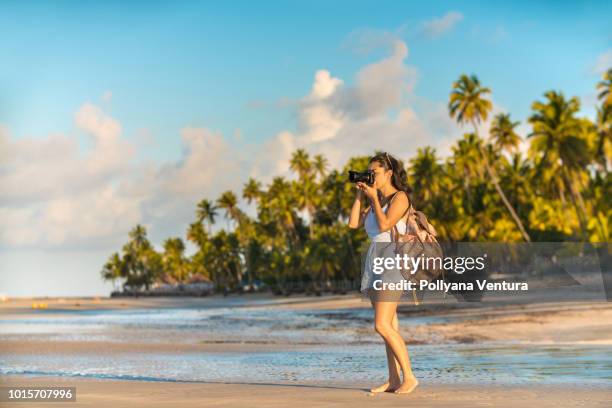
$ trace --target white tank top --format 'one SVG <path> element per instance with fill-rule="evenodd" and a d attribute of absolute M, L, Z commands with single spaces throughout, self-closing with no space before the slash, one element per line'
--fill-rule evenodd
<path fill-rule="evenodd" d="M 370 209 L 364 221 L 364 226 L 367 233 L 372 242 L 391 242 L 391 229 L 383 232 L 381 232 L 373 209 Z M 404 217 L 398 221 L 396 225 L 398 230 L 400 234 L 406 234 L 406 223 L 404 220 L 406 216 L 404 213 Z M 385 213 L 389 203 L 388 203 L 382 208 Z"/>

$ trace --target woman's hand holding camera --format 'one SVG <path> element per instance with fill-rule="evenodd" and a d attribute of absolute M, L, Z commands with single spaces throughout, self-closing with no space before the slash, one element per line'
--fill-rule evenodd
<path fill-rule="evenodd" d="M 376 188 L 365 183 L 361 182 L 357 182 L 356 185 L 357 190 L 358 188 L 358 199 L 360 194 L 361 194 L 361 198 L 366 197 L 370 199 L 370 200 L 374 200 L 377 196 L 377 193 Z"/>
<path fill-rule="evenodd" d="M 356 194 L 356 200 L 360 201 L 362 204 L 366 199 L 366 197 L 364 192 L 355 184 Z"/>

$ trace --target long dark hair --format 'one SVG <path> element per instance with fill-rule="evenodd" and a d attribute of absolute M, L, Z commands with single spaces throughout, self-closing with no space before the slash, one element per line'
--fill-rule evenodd
<path fill-rule="evenodd" d="M 371 157 L 369 161 L 370 164 L 375 161 L 379 163 L 385 170 L 392 170 L 393 172 L 391 179 L 391 183 L 397 190 L 406 192 L 410 202 L 411 202 L 411 196 L 412 190 L 408 184 L 406 171 L 402 162 L 386 152 L 380 152 Z M 384 198 L 378 190 L 379 200 L 382 204 L 384 199 Z"/>

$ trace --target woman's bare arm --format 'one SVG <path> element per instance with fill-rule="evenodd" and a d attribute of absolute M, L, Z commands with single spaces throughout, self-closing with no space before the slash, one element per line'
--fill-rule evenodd
<path fill-rule="evenodd" d="M 365 198 L 362 191 L 359 190 L 356 198 L 352 206 L 348 224 L 349 228 L 359 228 L 363 225 L 364 219 L 364 215 L 363 206 L 365 202 Z"/>
<path fill-rule="evenodd" d="M 378 223 L 380 232 L 383 232 L 391 229 L 405 214 L 409 206 L 409 202 L 406 192 L 400 191 L 393 199 L 386 214 L 383 211 L 381 207 L 377 196 L 374 198 L 372 207 Z"/>

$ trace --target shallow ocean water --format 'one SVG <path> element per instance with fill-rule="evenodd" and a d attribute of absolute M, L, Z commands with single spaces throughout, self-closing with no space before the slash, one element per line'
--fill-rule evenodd
<path fill-rule="evenodd" d="M 51 312 L 32 317 L 0 319 L 0 340 L 39 340 L 173 343 L 224 342 L 276 343 L 285 346 L 279 351 L 154 353 L 145 352 L 8 354 L 0 351 L 0 375 L 53 375 L 134 380 L 272 383 L 309 383 L 344 384 L 385 382 L 387 373 L 383 342 L 373 330 L 373 313 L 372 309 L 310 310 L 282 310 L 266 307 L 221 307 L 206 309 L 146 309 L 78 311 L 59 314 Z M 490 342 L 486 343 L 409 345 L 409 351 L 414 373 L 422 381 L 434 383 L 505 384 L 577 384 L 609 387 L 612 382 L 612 346 L 602 345 L 568 344 L 551 345 Z M 444 322 L 448 317 L 401 317 L 401 325 L 422 324 Z"/>

